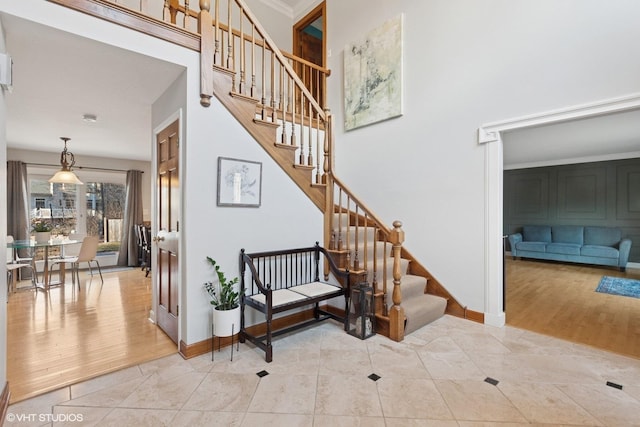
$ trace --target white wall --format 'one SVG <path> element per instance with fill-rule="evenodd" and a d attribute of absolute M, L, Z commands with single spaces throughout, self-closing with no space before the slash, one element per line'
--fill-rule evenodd
<path fill-rule="evenodd" d="M 640 35 L 640 3 L 632 0 L 601 1 L 597 0 L 485 0 L 481 1 L 459 0 L 400 1 L 368 0 L 327 0 L 328 49 L 332 52 L 328 66 L 333 72 L 329 79 L 328 100 L 336 119 L 336 173 L 364 201 L 389 224 L 396 219 L 403 220 L 407 247 L 444 285 L 463 304 L 476 311 L 485 312 L 487 242 L 484 235 L 485 191 L 485 147 L 477 144 L 476 130 L 481 124 L 637 92 L 640 88 L 640 57 L 631 54 Z M 342 74 L 343 49 L 346 44 L 361 39 L 365 33 L 400 13 L 404 13 L 404 113 L 402 117 L 345 133 L 343 129 Z"/>
<path fill-rule="evenodd" d="M 252 12 L 257 16 L 261 24 L 265 29 L 271 38 L 279 48 L 287 52 L 292 53 L 293 22 L 291 17 L 283 14 L 272 7 L 268 6 L 261 0 L 246 0 L 247 5 Z"/>
<path fill-rule="evenodd" d="M 6 308 L 7 296 L 7 276 L 5 263 L 0 263 L 0 333 L 0 374 L 0 388 L 4 388 L 7 379 L 6 372 L 7 336 L 6 332 L 7 322 L 7 312 Z M 7 144 L 6 137 L 6 92 L 0 88 L 0 177 L 0 200 L 7 201 L 7 183 L 6 148 Z M 7 233 L 6 212 L 0 213 L 0 243 L 0 259 L 6 259 L 6 237 Z M 0 52 L 6 53 L 5 38 L 4 28 L 0 19 Z M 4 209 L 6 209 L 6 203 L 3 203 Z"/>

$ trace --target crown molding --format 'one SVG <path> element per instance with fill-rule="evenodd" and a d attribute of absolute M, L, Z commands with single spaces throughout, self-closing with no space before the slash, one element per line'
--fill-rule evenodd
<path fill-rule="evenodd" d="M 304 17 L 322 2 L 322 0 L 300 0 L 294 8 L 293 11 L 295 20 L 298 21 Z"/>
<path fill-rule="evenodd" d="M 497 142 L 500 138 L 500 132 L 531 127 L 596 116 L 640 108 L 640 93 L 635 93 L 624 96 L 558 109 L 487 124 L 481 126 L 478 130 L 478 143 Z"/>
<path fill-rule="evenodd" d="M 294 12 L 293 8 L 288 5 L 280 0 L 260 0 L 260 2 L 277 11 L 283 14 L 292 20 L 294 17 Z"/>

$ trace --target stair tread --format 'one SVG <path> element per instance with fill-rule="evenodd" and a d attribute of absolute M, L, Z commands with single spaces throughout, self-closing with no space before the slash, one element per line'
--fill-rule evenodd
<path fill-rule="evenodd" d="M 254 118 L 253 121 L 257 124 L 266 126 L 276 128 L 281 125 L 279 123 L 268 120 L 258 119 L 260 118 Z"/>

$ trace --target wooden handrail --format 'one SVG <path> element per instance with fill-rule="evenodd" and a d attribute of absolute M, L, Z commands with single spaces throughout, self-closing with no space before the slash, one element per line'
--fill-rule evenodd
<path fill-rule="evenodd" d="M 299 57 L 293 54 L 281 50 L 282 55 L 287 58 L 298 63 L 309 67 L 310 68 L 314 69 L 327 76 L 327 77 L 331 75 L 331 70 L 321 66 Z"/>
<path fill-rule="evenodd" d="M 336 185 L 352 200 L 359 206 L 359 209 L 366 213 L 368 217 L 374 221 L 376 226 L 387 236 L 390 234 L 391 230 L 390 228 L 386 226 L 384 222 L 376 215 L 359 199 L 354 195 L 352 191 L 348 189 L 346 185 L 334 175 L 333 179 Z"/>
<path fill-rule="evenodd" d="M 266 42 L 270 49 L 274 52 L 276 57 L 284 67 L 288 74 L 305 96 L 316 112 L 316 114 L 324 120 L 326 120 L 323 109 L 318 103 L 295 72 L 279 49 L 255 16 L 247 6 L 243 0 L 234 0 L 236 4 L 242 8 L 244 12 L 244 14 L 255 27 L 258 32 Z"/>

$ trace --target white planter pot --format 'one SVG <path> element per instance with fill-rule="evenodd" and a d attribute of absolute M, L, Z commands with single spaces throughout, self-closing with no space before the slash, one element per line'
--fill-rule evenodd
<path fill-rule="evenodd" d="M 239 332 L 240 328 L 240 307 L 230 310 L 217 310 L 214 306 L 213 311 L 213 332 L 215 336 L 221 337 L 230 336 Z"/>
<path fill-rule="evenodd" d="M 35 232 L 35 241 L 38 243 L 44 243 L 48 242 L 51 238 L 51 232 Z"/>

